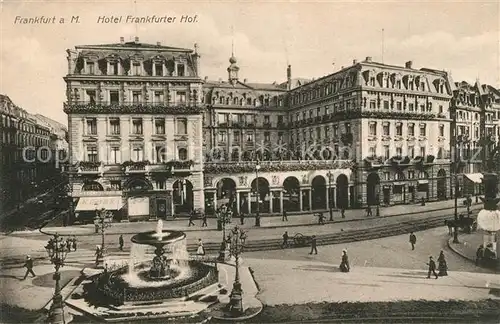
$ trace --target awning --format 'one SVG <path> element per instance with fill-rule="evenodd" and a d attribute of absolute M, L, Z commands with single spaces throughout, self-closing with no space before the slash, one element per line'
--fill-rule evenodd
<path fill-rule="evenodd" d="M 122 206 L 122 196 L 111 196 L 109 197 L 81 197 L 74 211 L 94 211 L 97 209 L 101 209 L 103 208 L 107 210 L 120 210 Z"/>
<path fill-rule="evenodd" d="M 471 181 L 475 183 L 482 183 L 483 175 L 484 174 L 478 173 L 474 173 L 470 174 L 464 174 L 466 178 L 467 178 Z"/>
<path fill-rule="evenodd" d="M 427 180 L 417 180 L 417 182 L 419 185 L 422 184 L 427 184 L 430 182 Z"/>

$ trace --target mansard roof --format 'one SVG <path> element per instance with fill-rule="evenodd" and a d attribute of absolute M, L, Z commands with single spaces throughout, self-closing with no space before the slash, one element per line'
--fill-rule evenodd
<path fill-rule="evenodd" d="M 286 82 L 284 87 L 282 84 L 274 83 L 246 83 L 238 81 L 239 82 L 233 83 L 225 81 L 217 81 L 207 80 L 204 85 L 205 87 L 214 89 L 218 88 L 229 89 L 256 90 L 256 91 L 260 90 L 267 91 L 286 91 Z"/>
<path fill-rule="evenodd" d="M 152 44 L 129 41 L 131 42 L 117 43 L 106 44 L 92 45 L 78 45 L 74 47 L 77 49 L 134 49 L 153 50 L 170 51 L 191 53 L 194 50 L 190 49 L 182 48 Z"/>

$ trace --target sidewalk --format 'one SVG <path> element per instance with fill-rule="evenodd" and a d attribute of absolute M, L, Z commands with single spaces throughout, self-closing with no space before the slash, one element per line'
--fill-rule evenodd
<path fill-rule="evenodd" d="M 422 214 L 434 211 L 454 210 L 454 200 L 448 200 L 437 202 L 427 203 L 424 207 L 419 204 L 407 205 L 400 205 L 380 208 L 380 216 L 376 218 L 376 210 L 373 210 L 373 217 L 366 217 L 365 210 L 356 209 L 352 210 L 346 210 L 344 219 L 341 218 L 339 211 L 335 210 L 333 214 L 334 223 L 341 223 L 372 219 L 378 219 L 390 217 L 409 215 Z M 316 225 L 318 224 L 318 219 L 312 212 L 304 214 L 288 214 L 288 221 L 282 221 L 282 216 L 274 216 L 260 217 L 261 228 L 269 228 L 294 227 Z M 217 231 L 217 223 L 215 218 L 208 218 L 208 227 L 201 228 L 201 219 L 195 220 L 195 226 L 188 227 L 188 219 L 181 219 L 163 222 L 164 229 L 188 232 L 193 231 Z M 145 221 L 147 222 L 114 223 L 107 231 L 108 234 L 133 234 L 144 231 L 150 231 L 155 229 L 155 221 Z M 95 228 L 93 224 L 87 225 L 80 225 L 65 227 L 45 227 L 44 231 L 52 233 L 58 233 L 62 235 L 87 235 L 95 233 Z M 237 224 L 243 229 L 255 228 L 255 215 L 245 217 L 244 225 L 240 225 L 239 218 L 233 218 L 231 227 Z M 483 204 L 474 204 L 470 210 L 478 210 L 482 208 Z M 33 231 L 28 231 L 16 232 L 16 234 L 23 234 L 38 233 L 38 229 Z M 329 217 L 329 211 L 323 213 L 327 223 L 333 223 L 328 221 Z M 462 204 L 459 208 L 459 212 L 464 212 L 465 208 Z"/>

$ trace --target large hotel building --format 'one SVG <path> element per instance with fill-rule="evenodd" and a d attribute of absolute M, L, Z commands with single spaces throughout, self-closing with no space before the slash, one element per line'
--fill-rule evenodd
<path fill-rule="evenodd" d="M 67 99 L 63 109 L 68 115 L 71 160 L 70 185 L 76 220 L 92 219 L 98 207 L 114 211 L 116 220 L 167 219 L 199 208 L 210 214 L 221 204 L 230 204 L 240 212 L 280 213 L 284 210 L 293 211 L 325 210 L 329 208 L 360 208 L 368 206 L 402 204 L 451 198 L 455 176 L 451 147 L 461 147 L 459 154 L 472 154 L 472 149 L 480 146 L 479 139 L 488 135 L 492 143 L 499 137 L 500 93 L 496 88 L 478 84 L 455 83 L 448 72 L 430 69 L 415 69 L 410 61 L 401 66 L 376 63 L 369 57 L 322 78 L 311 80 L 293 78 L 291 65 L 286 70 L 287 80 L 281 83 L 254 83 L 240 78 L 237 58 L 230 56 L 226 80 L 213 81 L 199 77 L 200 54 L 195 50 L 141 43 L 137 37 L 134 42 L 125 42 L 122 37 L 120 43 L 104 45 L 87 45 L 68 50 Z M 468 162 L 460 167 L 467 175 L 459 179 L 461 191 L 466 190 L 465 182 L 480 183 L 479 166 Z M 460 134 L 460 144 L 454 140 L 454 130 Z M 484 135 L 479 131 L 481 122 L 486 125 Z M 473 184 L 470 190 L 479 190 Z"/>

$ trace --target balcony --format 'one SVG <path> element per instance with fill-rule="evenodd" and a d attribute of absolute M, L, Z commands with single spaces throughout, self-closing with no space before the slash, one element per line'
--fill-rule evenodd
<path fill-rule="evenodd" d="M 350 160 L 281 160 L 277 161 L 259 161 L 260 168 L 259 172 L 278 172 L 297 171 L 328 170 L 334 168 L 350 168 L 354 166 L 354 163 Z M 246 162 L 205 162 L 204 167 L 204 172 L 209 174 L 230 173 L 246 173 L 255 172 L 257 163 L 254 161 L 250 161 Z"/>
<path fill-rule="evenodd" d="M 121 164 L 122 167 L 127 175 L 132 174 L 145 174 L 147 173 L 147 169 L 146 167 L 150 165 L 150 161 L 127 161 Z"/>
<path fill-rule="evenodd" d="M 159 162 L 153 162 L 152 164 L 148 165 L 146 165 L 145 169 L 148 174 L 160 174 L 165 173 L 170 174 L 171 172 L 171 166 L 167 165 L 166 162 L 162 162 L 158 161 Z"/>
<path fill-rule="evenodd" d="M 122 114 L 150 114 L 185 115 L 199 114 L 203 112 L 203 107 L 199 106 L 195 104 L 177 103 L 163 104 L 165 103 L 151 103 L 133 102 L 111 103 L 106 102 L 100 103 L 94 103 L 78 101 L 73 101 L 64 103 L 64 113 L 85 114 L 115 113 Z"/>
<path fill-rule="evenodd" d="M 78 163 L 77 168 L 77 173 L 80 175 L 89 175 L 102 176 L 104 171 L 102 162 L 93 162 L 83 161 Z"/>

